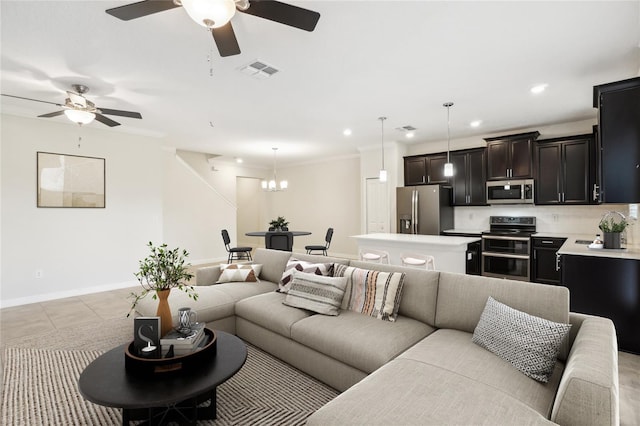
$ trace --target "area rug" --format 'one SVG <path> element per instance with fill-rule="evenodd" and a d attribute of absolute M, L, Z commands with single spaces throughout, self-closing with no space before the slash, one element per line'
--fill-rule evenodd
<path fill-rule="evenodd" d="M 84 400 L 77 389 L 77 380 L 85 367 L 108 348 L 98 350 L 88 347 L 83 350 L 69 350 L 69 338 L 64 338 L 71 332 L 88 346 L 100 346 L 94 335 L 92 340 L 89 327 L 82 326 L 73 330 L 68 330 L 66 336 L 58 331 L 59 336 L 39 336 L 39 343 L 50 343 L 52 348 L 45 349 L 32 347 L 32 343 L 23 339 L 21 347 L 5 346 L 3 357 L 2 413 L 0 419 L 1 425 L 122 425 L 120 410 L 100 406 Z M 197 425 L 303 425 L 310 414 L 337 396 L 338 392 L 272 356 L 249 344 L 247 362 L 236 375 L 218 387 L 217 396 L 217 419 L 213 421 L 200 421 Z M 123 329 L 107 338 L 110 343 L 122 339 L 126 342 L 129 329 L 126 324 L 121 324 Z M 119 336 L 122 330 L 126 330 L 125 336 Z"/>

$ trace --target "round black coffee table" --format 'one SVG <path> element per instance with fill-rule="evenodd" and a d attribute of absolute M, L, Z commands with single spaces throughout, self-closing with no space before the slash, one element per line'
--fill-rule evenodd
<path fill-rule="evenodd" d="M 198 419 L 216 419 L 216 387 L 232 377 L 245 363 L 247 356 L 247 348 L 242 340 L 231 334 L 216 330 L 217 340 L 217 354 L 209 362 L 203 363 L 202 367 L 195 370 L 175 373 L 161 374 L 151 377 L 136 376 L 126 372 L 124 351 L 128 344 L 122 345 L 103 354 L 87 366 L 80 376 L 78 384 L 80 393 L 88 401 L 104 406 L 122 408 L 123 425 L 129 425 L 129 421 L 146 419 L 151 424 L 163 424 L 170 421 L 195 424 Z M 201 405 L 210 399 L 208 407 Z"/>

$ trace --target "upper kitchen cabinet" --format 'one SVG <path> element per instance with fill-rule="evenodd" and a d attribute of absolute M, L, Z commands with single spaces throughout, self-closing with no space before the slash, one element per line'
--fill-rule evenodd
<path fill-rule="evenodd" d="M 602 85 L 594 86 L 593 106 L 598 108 L 598 133 L 600 193 L 601 201 L 607 203 L 640 203 L 640 77 Z"/>
<path fill-rule="evenodd" d="M 497 180 L 510 179 L 533 178 L 533 143 L 539 135 L 539 132 L 534 132 L 512 135 L 489 138 L 485 138 L 487 145 L 487 180 Z"/>
<path fill-rule="evenodd" d="M 444 175 L 444 165 L 447 161 L 447 157 L 446 153 L 433 154 L 404 157 L 404 185 L 408 186 L 428 184 L 447 184 L 448 180 Z"/>
<path fill-rule="evenodd" d="M 486 151 L 484 148 L 465 150 L 451 152 L 451 161 L 454 166 L 454 176 L 452 177 L 453 195 L 453 204 L 457 206 L 469 206 L 486 205 Z"/>
<path fill-rule="evenodd" d="M 592 153 L 594 142 L 591 134 L 537 141 L 535 145 L 536 161 L 536 184 L 535 188 L 536 196 L 536 204 L 588 204 L 597 200 L 593 199 L 592 181 L 593 159 Z"/>

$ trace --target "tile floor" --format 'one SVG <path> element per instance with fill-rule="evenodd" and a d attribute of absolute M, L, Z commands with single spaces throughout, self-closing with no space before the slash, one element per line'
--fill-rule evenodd
<path fill-rule="evenodd" d="M 13 338 L 69 327 L 77 323 L 99 322 L 108 319 L 126 316 L 129 311 L 131 300 L 127 298 L 130 292 L 139 290 L 139 286 L 105 292 L 1 309 L 0 314 L 0 347 Z M 619 352 L 620 400 L 621 425 L 640 425 L 640 355 Z"/>

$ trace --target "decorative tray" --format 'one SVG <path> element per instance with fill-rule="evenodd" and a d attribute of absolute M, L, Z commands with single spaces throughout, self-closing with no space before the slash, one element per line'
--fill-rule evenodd
<path fill-rule="evenodd" d="M 209 360 L 215 356 L 217 351 L 217 338 L 216 333 L 212 330 L 205 328 L 205 344 L 189 354 L 174 356 L 170 358 L 145 358 L 135 355 L 134 342 L 131 342 L 125 349 L 125 367 L 127 372 L 132 374 L 146 376 L 152 376 L 177 372 L 182 372 L 198 368 L 205 360 Z"/>

